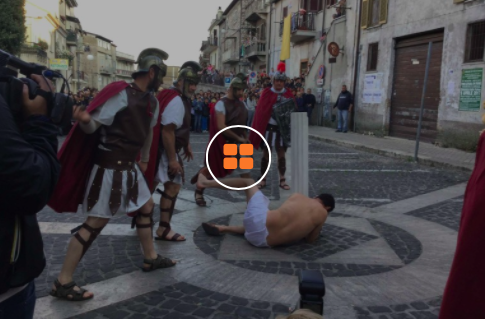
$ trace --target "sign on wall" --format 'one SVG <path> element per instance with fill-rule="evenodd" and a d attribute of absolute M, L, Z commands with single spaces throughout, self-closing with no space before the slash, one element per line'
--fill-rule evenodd
<path fill-rule="evenodd" d="M 68 70 L 69 68 L 69 60 L 67 59 L 50 59 L 50 68 L 54 70 Z"/>
<path fill-rule="evenodd" d="M 228 88 L 230 87 L 231 79 L 231 77 L 225 77 L 225 87 Z"/>
<path fill-rule="evenodd" d="M 363 92 L 362 103 L 367 104 L 374 104 L 382 102 L 382 94 L 381 85 L 382 81 L 383 73 L 375 73 L 371 74 L 366 74 L 365 77 Z"/>
<path fill-rule="evenodd" d="M 251 71 L 249 75 L 249 83 L 252 84 L 256 84 L 257 82 L 257 73 L 255 71 Z"/>
<path fill-rule="evenodd" d="M 459 109 L 461 111 L 480 111 L 482 86 L 483 68 L 476 68 L 474 69 L 466 69 L 462 70 Z"/>

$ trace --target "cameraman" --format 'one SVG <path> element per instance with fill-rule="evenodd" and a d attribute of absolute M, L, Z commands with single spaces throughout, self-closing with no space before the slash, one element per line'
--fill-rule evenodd
<path fill-rule="evenodd" d="M 42 209 L 49 199 L 57 181 L 60 170 L 60 165 L 57 159 L 57 128 L 49 120 L 47 101 L 42 96 L 36 96 L 34 100 L 29 100 L 29 91 L 24 84 L 22 101 L 23 121 L 18 126 L 4 98 L 0 95 L 0 318 L 33 318 L 35 303 L 35 291 L 34 280 L 43 270 L 45 266 L 45 261 L 42 238 L 35 214 Z M 50 81 L 37 74 L 30 77 L 39 84 L 40 89 L 48 93 L 54 92 L 54 87 Z"/>

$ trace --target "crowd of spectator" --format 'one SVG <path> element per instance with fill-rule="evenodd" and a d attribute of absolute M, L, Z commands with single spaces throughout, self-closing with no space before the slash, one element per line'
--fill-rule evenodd
<path fill-rule="evenodd" d="M 71 98 L 74 100 L 76 105 L 81 106 L 87 107 L 98 93 L 98 89 L 86 87 L 81 90 L 80 90 L 76 93 L 70 93 Z"/>
<path fill-rule="evenodd" d="M 209 131 L 210 115 L 213 114 L 216 102 L 225 95 L 225 92 L 212 92 L 211 90 L 205 91 L 201 90 L 192 97 L 191 126 L 191 130 L 195 132 L 200 133 Z M 275 73 L 273 69 L 268 75 L 264 72 L 257 75 L 257 80 L 255 84 L 249 83 L 242 99 L 248 110 L 248 120 L 247 125 L 251 126 L 256 108 L 261 95 L 264 89 L 272 86 L 272 78 Z M 301 77 L 287 80 L 286 85 L 287 90 L 291 90 L 298 106 L 298 112 L 307 112 L 309 119 L 316 103 L 316 99 L 310 88 L 305 89 L 305 78 Z M 229 77 L 234 76 L 234 70 L 227 73 Z"/>

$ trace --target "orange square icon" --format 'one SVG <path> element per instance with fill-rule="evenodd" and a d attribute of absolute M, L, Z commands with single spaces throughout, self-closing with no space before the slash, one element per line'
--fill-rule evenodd
<path fill-rule="evenodd" d="M 253 158 L 240 158 L 240 169 L 253 169 Z"/>
<path fill-rule="evenodd" d="M 223 150 L 225 156 L 232 156 L 237 155 L 237 145 L 235 144 L 225 144 Z"/>
<path fill-rule="evenodd" d="M 240 147 L 240 155 L 244 156 L 248 156 L 253 155 L 253 145 L 251 144 L 241 144 Z"/>
<path fill-rule="evenodd" d="M 224 158 L 224 162 L 223 165 L 224 169 L 236 169 L 237 167 L 238 162 L 236 158 Z M 225 147 L 227 146 L 226 144 Z M 236 145 L 235 146 L 236 148 Z"/>

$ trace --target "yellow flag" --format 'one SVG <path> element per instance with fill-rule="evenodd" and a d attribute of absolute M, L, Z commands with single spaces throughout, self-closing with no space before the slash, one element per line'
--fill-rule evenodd
<path fill-rule="evenodd" d="M 290 58 L 290 47 L 291 27 L 291 15 L 289 14 L 284 20 L 283 32 L 282 39 L 282 44 L 281 51 L 280 60 L 286 60 Z"/>

